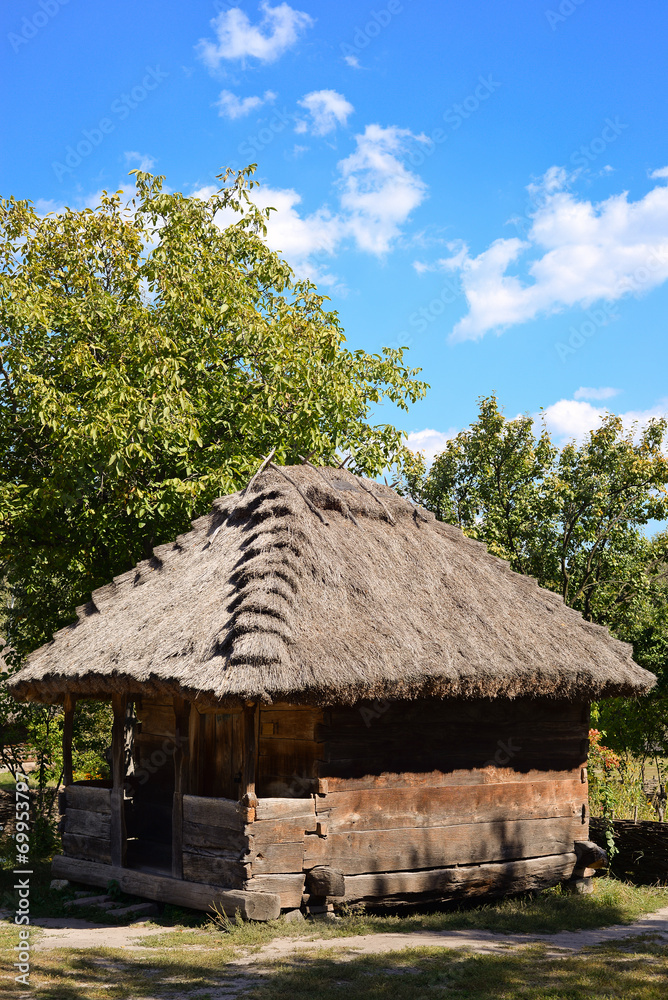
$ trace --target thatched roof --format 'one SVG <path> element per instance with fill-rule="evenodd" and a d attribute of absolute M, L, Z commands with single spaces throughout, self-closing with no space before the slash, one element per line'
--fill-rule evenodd
<path fill-rule="evenodd" d="M 302 467 L 270 467 L 241 492 L 216 500 L 211 513 L 195 521 L 190 532 L 155 550 L 153 557 L 94 593 L 90 602 L 78 610 L 78 619 L 32 655 L 10 685 L 17 698 L 60 701 L 65 691 L 91 696 L 122 689 L 138 693 L 169 691 L 223 704 L 251 699 L 331 703 L 370 698 L 534 696 L 592 697 L 645 693 L 656 679 L 633 662 L 630 647 L 612 638 L 605 628 L 587 622 L 555 595 L 487 553 L 486 548 L 383 486 L 342 469 Z"/>

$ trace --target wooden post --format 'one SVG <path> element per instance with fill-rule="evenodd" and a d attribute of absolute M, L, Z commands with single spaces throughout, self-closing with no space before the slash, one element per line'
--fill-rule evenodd
<path fill-rule="evenodd" d="M 112 773 L 113 781 L 111 795 L 110 837 L 111 845 L 111 862 L 113 866 L 124 867 L 126 863 L 126 854 L 127 842 L 124 807 L 125 753 L 125 719 L 127 703 L 127 694 L 112 694 L 113 719 L 112 736 Z"/>
<path fill-rule="evenodd" d="M 243 755 L 242 778 L 240 789 L 240 798 L 248 808 L 254 808 L 257 799 L 256 794 L 256 783 L 259 735 L 259 704 L 249 703 L 243 709 Z"/>
<path fill-rule="evenodd" d="M 183 796 L 189 792 L 190 765 L 190 724 L 191 704 L 179 695 L 174 695 L 173 702 L 176 723 L 175 732 L 175 738 L 176 748 L 174 756 L 174 788 L 172 818 L 172 875 L 176 878 L 183 879 Z"/>
<path fill-rule="evenodd" d="M 70 693 L 66 693 L 64 700 L 63 746 L 63 785 L 66 787 L 73 783 L 72 746 L 73 730 L 73 722 L 75 706 L 75 699 Z"/>

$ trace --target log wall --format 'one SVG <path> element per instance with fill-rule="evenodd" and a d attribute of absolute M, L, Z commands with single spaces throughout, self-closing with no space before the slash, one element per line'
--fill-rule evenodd
<path fill-rule="evenodd" d="M 306 797 L 314 791 L 314 780 L 317 776 L 318 760 L 322 755 L 322 742 L 316 732 L 322 720 L 322 710 L 308 706 L 295 706 L 277 703 L 260 711 L 259 726 L 257 793 L 259 797 Z"/>
<path fill-rule="evenodd" d="M 183 800 L 183 875 L 186 880 L 236 888 L 242 887 L 247 877 L 247 866 L 245 860 L 248 850 L 248 840 L 237 800 L 184 795 Z"/>
<path fill-rule="evenodd" d="M 89 861 L 111 863 L 110 825 L 111 821 L 111 788 L 99 784 L 77 783 L 65 787 L 65 809 L 62 826 L 62 836 L 63 846 L 68 856 Z"/>
<path fill-rule="evenodd" d="M 278 704 L 261 708 L 257 719 L 255 792 L 238 802 L 243 764 L 243 712 L 192 712 L 190 730 L 191 792 L 183 798 L 183 876 L 187 881 L 280 895 L 284 907 L 299 906 L 304 891 L 348 899 L 395 899 L 425 895 L 437 898 L 552 884 L 569 875 L 575 841 L 588 841 L 586 761 L 589 714 L 586 704 L 520 699 L 512 701 L 452 701 L 378 702 L 324 709 Z M 108 822 L 97 809 L 81 810 L 69 800 L 64 842 L 69 856 L 106 861 Z M 142 724 L 137 742 L 138 766 L 149 765 L 174 737 L 175 719 L 171 705 L 144 704 L 138 713 Z M 174 776 L 167 759 L 144 802 L 168 805 Z"/>
<path fill-rule="evenodd" d="M 419 701 L 407 703 L 376 703 L 326 709 L 314 735 L 320 744 L 317 766 L 322 792 L 315 795 L 316 831 L 305 835 L 304 870 L 325 869 L 344 874 L 346 899 L 368 898 L 375 883 L 380 897 L 427 891 L 442 895 L 449 884 L 452 894 L 481 891 L 480 886 L 505 884 L 517 874 L 518 888 L 527 881 L 557 882 L 573 863 L 573 842 L 588 839 L 586 762 L 589 715 L 587 704 L 517 699 L 513 701 Z M 521 876 L 517 863 L 535 858 Z M 474 866 L 454 877 L 454 866 Z"/>

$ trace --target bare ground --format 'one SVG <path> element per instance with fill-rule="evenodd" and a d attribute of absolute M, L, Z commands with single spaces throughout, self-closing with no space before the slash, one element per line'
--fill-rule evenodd
<path fill-rule="evenodd" d="M 631 923 L 589 930 L 567 931 L 554 934 L 512 934 L 478 930 L 453 930 L 438 932 L 382 933 L 324 939 L 276 938 L 248 956 L 237 959 L 230 964 L 240 968 L 288 958 L 304 951 L 325 950 L 336 953 L 336 957 L 343 961 L 366 955 L 383 954 L 407 948 L 424 947 L 470 950 L 479 954 L 506 953 L 527 944 L 539 942 L 549 947 L 548 958 L 575 954 L 586 947 L 651 933 L 668 943 L 668 907 L 664 907 Z M 76 918 L 41 918 L 33 922 L 43 929 L 36 943 L 37 950 L 68 948 L 77 950 L 95 948 L 140 948 L 147 937 L 164 933 L 165 929 L 148 923 L 111 927 Z"/>

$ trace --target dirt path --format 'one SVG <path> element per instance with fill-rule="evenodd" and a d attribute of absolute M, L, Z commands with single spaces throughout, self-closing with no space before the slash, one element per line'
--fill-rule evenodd
<path fill-rule="evenodd" d="M 549 934 L 511 934 L 477 930 L 458 930 L 438 932 L 384 933 L 325 939 L 277 938 L 249 956 L 237 960 L 230 965 L 241 967 L 285 958 L 305 951 L 318 950 L 333 950 L 341 960 L 349 960 L 361 955 L 380 954 L 407 948 L 434 947 L 471 950 L 479 954 L 500 953 L 535 941 L 548 945 L 550 957 L 576 952 L 585 947 L 610 941 L 617 941 L 647 933 L 658 935 L 668 943 L 668 906 L 628 924 L 590 930 Z M 96 924 L 80 919 L 42 918 L 34 922 L 43 929 L 36 944 L 38 950 L 60 948 L 139 948 L 147 937 L 165 933 L 166 928 L 140 924 L 118 927 Z"/>

